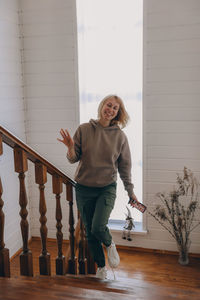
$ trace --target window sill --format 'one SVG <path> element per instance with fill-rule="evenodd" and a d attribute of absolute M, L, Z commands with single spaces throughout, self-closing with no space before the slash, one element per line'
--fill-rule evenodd
<path fill-rule="evenodd" d="M 115 220 L 111 219 L 110 221 L 109 219 L 108 225 L 109 229 L 114 232 L 118 232 L 122 233 L 122 232 L 124 229 L 125 221 L 121 220 Z M 143 225 L 142 222 L 134 222 L 135 226 L 135 227 L 131 232 L 131 234 L 145 235 L 149 232 L 148 231 L 143 229 Z"/>

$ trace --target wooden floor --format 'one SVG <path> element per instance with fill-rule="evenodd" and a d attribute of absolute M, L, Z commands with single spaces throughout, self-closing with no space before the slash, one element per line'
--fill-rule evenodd
<path fill-rule="evenodd" d="M 55 242 L 48 242 L 48 251 L 50 252 L 52 261 L 52 277 L 39 276 L 38 257 L 40 253 L 40 241 L 33 241 L 30 247 L 33 253 L 34 261 L 34 274 L 37 276 L 33 278 L 19 277 L 19 257 L 15 257 L 11 264 L 11 279 L 0 279 L 0 298 L 5 300 L 26 299 L 30 300 L 35 299 L 56 299 L 60 300 L 65 299 L 109 299 L 156 300 L 171 299 L 200 300 L 200 258 L 190 258 L 190 263 L 186 266 L 182 266 L 178 264 L 178 257 L 174 255 L 148 253 L 132 251 L 119 250 L 121 260 L 120 265 L 115 272 L 117 280 L 113 281 L 113 275 L 111 270 L 108 271 L 109 280 L 104 281 L 96 279 L 92 276 L 55 276 L 55 270 L 56 244 Z"/>

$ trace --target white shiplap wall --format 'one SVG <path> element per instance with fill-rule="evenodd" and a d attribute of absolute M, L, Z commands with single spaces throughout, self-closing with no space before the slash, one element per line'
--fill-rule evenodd
<path fill-rule="evenodd" d="M 196 173 L 195 174 L 200 180 L 200 75 L 200 1 L 192 0 L 146 0 L 144 3 L 144 17 L 145 21 L 144 34 L 144 200 L 148 207 L 153 209 L 156 202 L 155 198 L 155 194 L 160 191 L 172 190 L 176 179 L 176 173 L 181 173 L 185 165 Z M 159 249 L 176 250 L 177 248 L 175 243 L 168 233 L 152 218 L 147 215 L 147 228 L 149 232 L 145 238 L 137 237 L 134 242 L 137 246 Z M 191 234 L 192 242 L 190 251 L 200 253 L 200 226 Z M 200 218 L 199 210 L 196 217 Z"/>
<path fill-rule="evenodd" d="M 21 66 L 21 45 L 19 19 L 19 5 L 18 0 L 2 0 L 0 3 L 0 124 L 16 135 L 24 141 L 26 141 L 25 134 L 24 104 L 23 97 L 22 64 Z M 0 172 L 3 188 L 3 193 L 2 198 L 4 202 L 3 210 L 5 215 L 5 243 L 7 248 L 9 248 L 11 257 L 22 245 L 22 240 L 20 230 L 19 203 L 18 205 L 19 195 L 19 185 L 18 174 L 14 172 L 13 152 L 9 147 L 4 144 L 3 154 L 0 158 Z"/>
<path fill-rule="evenodd" d="M 26 125 L 27 141 L 30 146 L 36 150 L 72 178 L 75 168 L 66 161 L 66 150 L 65 146 L 57 141 L 59 134 L 60 128 L 68 128 L 72 135 L 79 123 L 78 93 L 77 72 L 76 26 L 76 14 L 75 1 L 71 0 L 21 0 L 21 12 L 23 39 L 24 90 L 26 101 L 26 106 L 27 120 Z M 55 215 L 55 195 L 52 194 L 51 176 L 49 176 L 46 186 L 47 215 L 48 237 L 56 238 Z M 33 236 L 39 236 L 39 214 L 38 210 L 39 194 L 38 189 L 34 183 L 34 173 L 32 169 L 32 175 L 29 182 L 31 203 L 32 216 L 31 227 Z M 63 209 L 63 226 L 64 238 L 68 237 L 68 209 L 66 199 L 66 193 L 64 188 L 61 200 L 61 204 Z M 29 168 L 33 169 L 31 163 Z"/>

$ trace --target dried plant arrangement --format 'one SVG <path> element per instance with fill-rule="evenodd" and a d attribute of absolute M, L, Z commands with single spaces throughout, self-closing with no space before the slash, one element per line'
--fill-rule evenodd
<path fill-rule="evenodd" d="M 156 206 L 153 213 L 148 210 L 148 213 L 162 225 L 170 234 L 176 241 L 179 253 L 179 264 L 185 265 L 189 263 L 188 255 L 191 242 L 190 238 L 190 234 L 196 227 L 200 225 L 200 220 L 195 219 L 196 211 L 199 206 L 199 196 L 198 192 L 199 188 L 199 183 L 194 175 L 191 170 L 184 166 L 183 177 L 177 174 L 176 185 L 172 191 L 168 193 L 157 193 L 156 195 L 162 203 Z"/>

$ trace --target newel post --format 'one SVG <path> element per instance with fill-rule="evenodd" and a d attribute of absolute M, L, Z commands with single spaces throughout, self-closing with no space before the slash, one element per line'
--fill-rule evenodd
<path fill-rule="evenodd" d="M 47 220 L 46 215 L 47 210 L 46 205 L 44 189 L 45 189 L 45 184 L 47 181 L 47 167 L 42 164 L 43 163 L 37 162 L 35 164 L 35 180 L 37 184 L 39 184 L 40 197 L 39 204 L 40 219 L 39 219 L 41 224 L 40 229 L 41 241 L 42 251 L 39 257 L 40 276 L 41 275 L 51 275 L 50 255 L 47 251 L 46 242 L 47 244 L 47 237 L 48 229 L 46 225 Z"/>
<path fill-rule="evenodd" d="M 58 255 L 56 259 L 56 274 L 59 275 L 65 275 L 66 271 L 65 264 L 65 258 L 62 251 L 63 239 L 62 227 L 63 227 L 61 222 L 62 218 L 62 213 L 60 201 L 60 194 L 62 193 L 63 189 L 62 179 L 59 175 L 55 174 L 52 177 L 53 193 L 56 194 L 56 215 L 57 225 L 56 223 L 57 233 L 56 235 L 57 237 Z"/>
<path fill-rule="evenodd" d="M 0 179 L 0 276 L 3 277 L 10 277 L 10 266 L 9 253 L 9 249 L 5 248 L 4 237 L 4 232 L 5 216 L 3 211 L 3 207 L 4 203 L 2 199 L 3 189 L 1 181 L 1 177 Z M 2 135 L 0 133 L 0 155 L 2 155 L 3 151 Z"/>
<path fill-rule="evenodd" d="M 27 219 L 28 212 L 26 208 L 26 207 L 28 203 L 25 184 L 25 173 L 28 169 L 28 165 L 26 153 L 25 151 L 18 147 L 14 147 L 14 156 L 15 172 L 19 173 L 19 179 L 20 189 L 19 198 L 19 202 L 21 209 L 20 211 L 21 221 L 20 223 L 23 243 L 23 250 L 21 254 L 20 255 L 20 272 L 22 276 L 33 276 L 33 265 L 32 254 L 28 247 L 28 243 L 29 225 Z"/>

